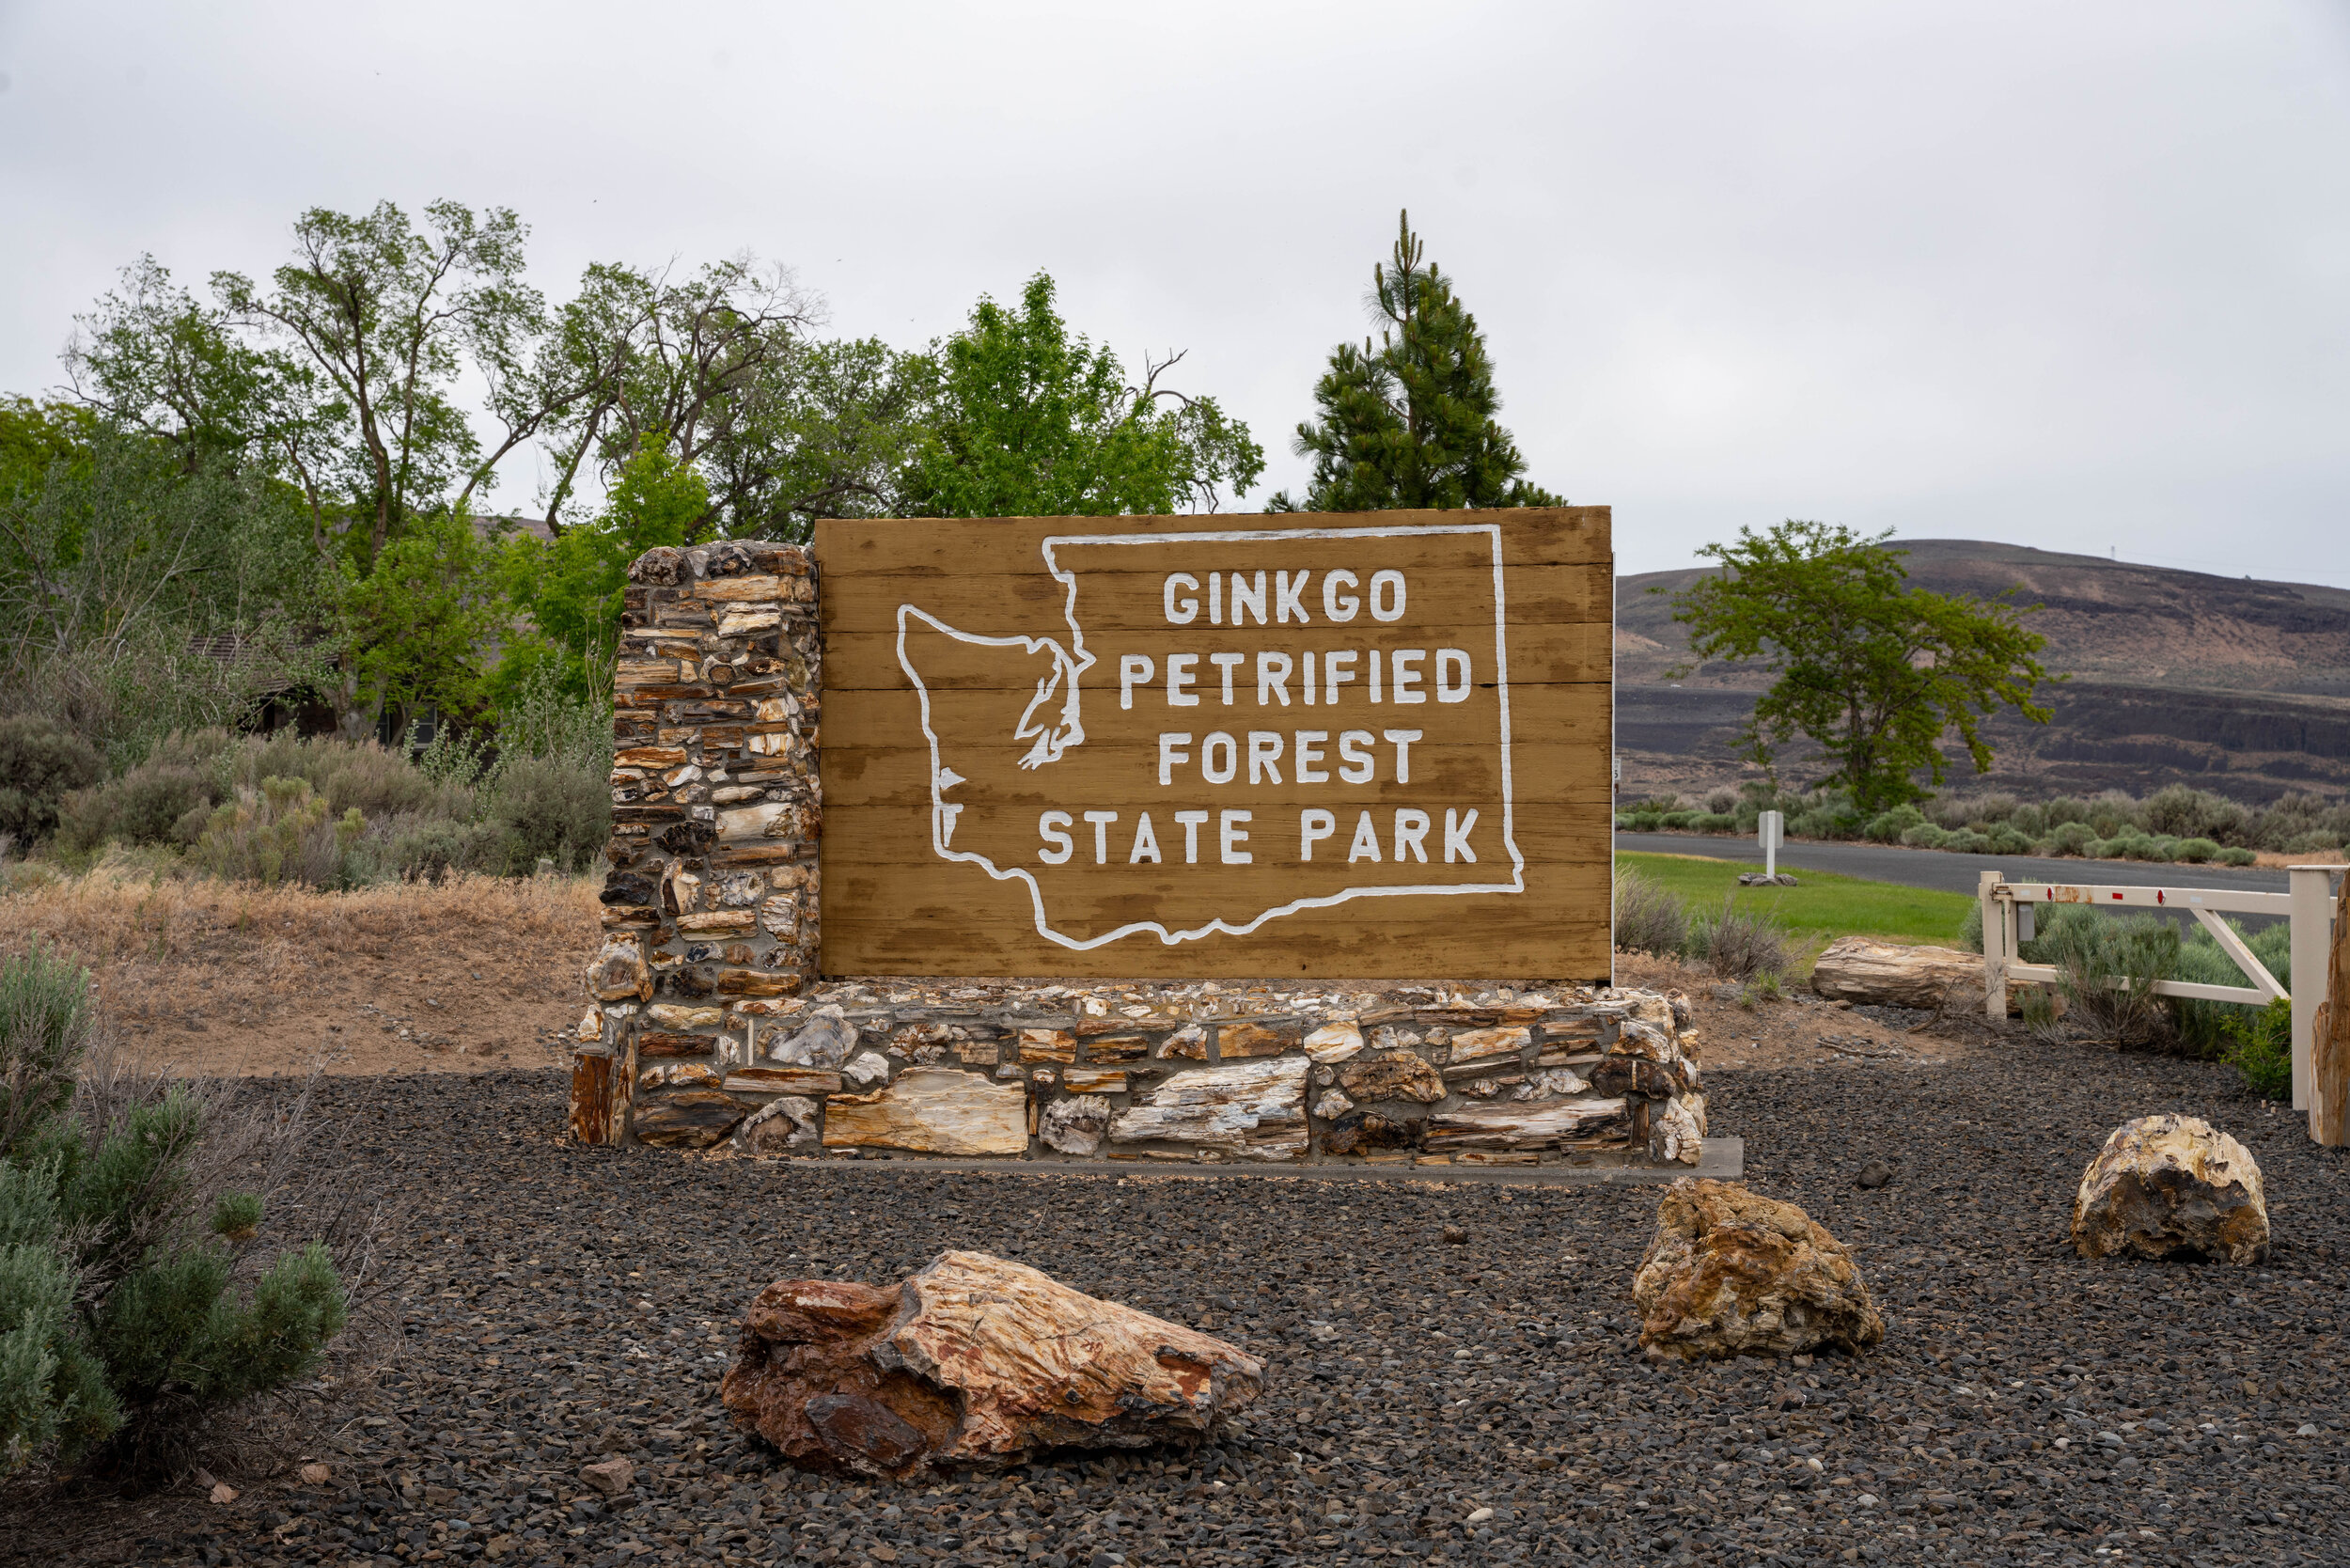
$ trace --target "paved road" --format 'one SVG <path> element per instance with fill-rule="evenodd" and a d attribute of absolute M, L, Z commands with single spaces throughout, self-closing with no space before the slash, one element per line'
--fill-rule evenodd
<path fill-rule="evenodd" d="M 1975 895 L 1982 870 L 2001 870 L 2011 882 L 2030 880 L 2083 885 L 2228 887 L 2285 892 L 2290 879 L 2283 869 L 2217 867 L 1954 853 L 1864 843 L 1804 842 L 1788 844 L 1779 852 L 1778 865 L 1798 872 L 1807 868 L 1904 885 Z M 1762 863 L 1763 855 L 1752 839 L 1684 834 L 1618 833 L 1614 844 L 1622 851 L 1689 855 Z"/>

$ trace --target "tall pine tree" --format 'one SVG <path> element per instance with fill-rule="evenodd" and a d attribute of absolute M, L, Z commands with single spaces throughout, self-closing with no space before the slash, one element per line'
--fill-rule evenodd
<path fill-rule="evenodd" d="M 1500 402 L 1484 337 L 1438 267 L 1423 261 L 1423 247 L 1402 212 L 1391 263 L 1374 265 L 1373 319 L 1386 319 L 1377 342 L 1339 345 L 1314 392 L 1321 419 L 1299 424 L 1292 449 L 1315 460 L 1310 485 L 1302 502 L 1282 492 L 1270 499 L 1269 512 L 1558 506 L 1564 500 L 1521 478 L 1526 465 L 1511 435 L 1495 417 Z"/>

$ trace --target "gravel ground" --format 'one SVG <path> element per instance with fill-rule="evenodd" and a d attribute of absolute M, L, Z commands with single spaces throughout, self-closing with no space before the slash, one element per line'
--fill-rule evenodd
<path fill-rule="evenodd" d="M 402 1351 L 380 1372 L 320 1393 L 332 1413 L 308 1441 L 335 1479 L 246 1478 L 241 1500 L 68 1506 L 20 1499 L 0 1526 L 0 1558 L 21 1562 L 676 1562 L 1324 1564 L 1404 1559 L 1463 1562 L 2259 1562 L 2345 1560 L 2344 1162 L 2205 1066 L 2020 1043 L 1943 1067 L 1864 1064 L 1714 1076 L 1716 1130 L 1747 1137 L 1750 1183 L 1798 1201 L 1855 1247 L 1889 1323 L 1886 1345 L 1860 1360 L 1652 1367 L 1634 1351 L 1628 1285 L 1652 1227 L 1654 1190 L 933 1174 L 898 1162 L 812 1168 L 556 1145 L 563 1084 L 551 1073 L 338 1081 L 326 1105 L 352 1117 L 351 1177 L 414 1199 Z M 714 1397 L 740 1308 L 770 1279 L 809 1274 L 887 1281 L 952 1245 L 1008 1253 L 1081 1287 L 1225 1333 L 1268 1358 L 1268 1389 L 1226 1440 L 1195 1452 L 1063 1463 L 904 1491 L 794 1475 L 726 1426 Z M 2061 1239 L 2079 1168 L 2116 1121 L 2166 1108 L 2210 1115 L 2263 1161 L 2280 1247 L 2266 1269 L 2076 1262 Z M 611 1451 L 636 1462 L 634 1490 L 601 1499 L 577 1482 L 578 1466 Z M 1879 1155 L 1900 1164 L 1893 1185 L 1863 1193 L 1853 1174 Z"/>

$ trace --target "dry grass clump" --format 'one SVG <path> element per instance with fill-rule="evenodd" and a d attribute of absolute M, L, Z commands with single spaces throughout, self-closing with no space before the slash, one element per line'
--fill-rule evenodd
<path fill-rule="evenodd" d="M 455 873 L 440 882 L 384 884 L 328 893 L 289 884 L 266 886 L 164 874 L 133 855 L 111 855 L 86 873 L 67 878 L 36 864 L 9 866 L 0 886 L 0 953 L 22 952 L 42 943 L 90 967 L 107 1006 L 131 1019 L 172 1011 L 175 991 L 193 968 L 202 970 L 212 1000 L 267 1011 L 298 998 L 345 954 L 397 961 L 404 950 L 458 944 L 492 951 L 529 949 L 587 949 L 597 931 L 597 882 L 551 876 L 523 880 Z"/>

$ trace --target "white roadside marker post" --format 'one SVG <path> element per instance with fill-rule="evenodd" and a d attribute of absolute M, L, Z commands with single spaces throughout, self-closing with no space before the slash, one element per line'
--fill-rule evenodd
<path fill-rule="evenodd" d="M 1776 855 L 1783 840 L 1784 814 L 1778 810 L 1767 810 L 1760 813 L 1758 821 L 1758 841 L 1766 857 L 1766 877 L 1776 878 Z"/>

